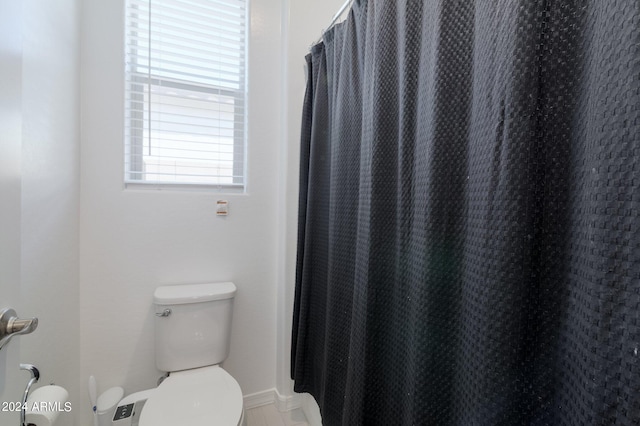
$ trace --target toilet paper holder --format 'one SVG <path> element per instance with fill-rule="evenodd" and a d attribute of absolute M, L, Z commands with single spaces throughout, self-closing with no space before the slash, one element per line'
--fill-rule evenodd
<path fill-rule="evenodd" d="M 37 328 L 38 322 L 38 318 L 22 319 L 18 318 L 15 310 L 8 308 L 0 311 L 0 350 L 9 342 L 12 337 L 25 334 L 28 334 L 32 332 Z"/>
<path fill-rule="evenodd" d="M 31 378 L 28 383 L 24 391 L 21 409 L 20 420 L 20 426 L 28 426 L 26 423 L 26 415 L 27 401 L 29 394 L 31 388 L 34 383 L 38 382 L 40 375 L 39 371 L 34 365 L 28 364 L 20 364 L 20 369 L 28 371 L 31 373 Z"/>

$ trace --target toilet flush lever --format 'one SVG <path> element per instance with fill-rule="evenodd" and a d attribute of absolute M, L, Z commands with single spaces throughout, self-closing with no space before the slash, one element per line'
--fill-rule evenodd
<path fill-rule="evenodd" d="M 163 312 L 159 313 L 155 313 L 156 316 L 161 317 L 166 317 L 170 316 L 172 312 L 171 309 L 166 308 Z"/>
<path fill-rule="evenodd" d="M 38 318 L 22 319 L 18 318 L 16 313 L 12 308 L 0 310 L 0 349 L 9 342 L 12 337 L 25 334 L 28 334 L 32 332 L 37 328 L 38 322 Z"/>

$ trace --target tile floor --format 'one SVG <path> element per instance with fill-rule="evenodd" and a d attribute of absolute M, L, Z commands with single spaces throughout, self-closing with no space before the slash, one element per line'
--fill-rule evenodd
<path fill-rule="evenodd" d="M 247 426 L 308 426 L 307 420 L 301 409 L 297 409 L 289 412 L 280 413 L 274 404 L 271 404 L 247 410 L 245 413 Z"/>

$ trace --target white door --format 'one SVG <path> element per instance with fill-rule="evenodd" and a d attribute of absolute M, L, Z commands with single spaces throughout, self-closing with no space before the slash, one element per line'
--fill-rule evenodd
<path fill-rule="evenodd" d="M 22 79 L 22 2 L 13 0 L 0 0 L 0 309 L 12 307 L 19 312 L 20 278 L 20 239 L 21 193 L 21 150 L 22 128 L 21 90 Z M 19 425 L 19 414 L 10 402 L 19 401 L 25 385 L 29 377 L 28 373 L 19 371 L 19 337 L 0 350 L 0 425 L 5 426 Z"/>

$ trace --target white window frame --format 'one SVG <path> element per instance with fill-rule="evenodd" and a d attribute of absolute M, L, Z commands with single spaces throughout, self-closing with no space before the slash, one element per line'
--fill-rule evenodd
<path fill-rule="evenodd" d="M 125 16 L 125 57 L 129 59 L 125 64 L 125 127 L 124 180 L 125 188 L 138 189 L 208 191 L 213 190 L 221 192 L 244 192 L 246 188 L 247 171 L 248 85 L 247 78 L 248 74 L 249 16 L 249 0 L 242 0 L 245 2 L 244 69 L 242 75 L 238 75 L 240 82 L 237 90 L 221 86 L 216 86 L 155 76 L 134 71 L 136 54 L 127 50 L 136 50 L 128 46 L 129 16 Z M 233 147 L 234 157 L 233 164 L 232 183 L 209 183 L 195 182 L 183 183 L 167 181 L 144 180 L 144 166 L 141 153 L 145 148 L 145 139 L 152 140 L 149 136 L 145 138 L 143 129 L 145 120 L 150 121 L 150 117 L 143 117 L 147 110 L 143 107 L 140 112 L 140 103 L 145 103 L 145 87 L 168 90 L 186 90 L 212 96 L 222 96 L 234 99 L 235 115 L 242 116 L 242 120 L 234 121 L 233 138 Z M 130 14 L 129 0 L 125 0 L 125 14 Z"/>

